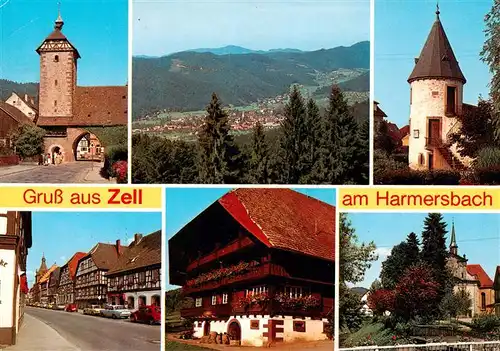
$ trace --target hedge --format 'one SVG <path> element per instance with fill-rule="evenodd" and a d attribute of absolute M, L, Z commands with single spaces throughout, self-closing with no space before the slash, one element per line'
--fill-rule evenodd
<path fill-rule="evenodd" d="M 375 175 L 375 184 L 378 185 L 460 185 L 461 174 L 459 172 L 452 170 L 436 170 L 430 171 L 426 170 L 420 171 L 408 169 L 401 169 L 397 170 L 390 170 L 380 175 Z"/>

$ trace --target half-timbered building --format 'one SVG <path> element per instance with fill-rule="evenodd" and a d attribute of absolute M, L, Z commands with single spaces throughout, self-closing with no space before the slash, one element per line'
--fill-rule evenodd
<path fill-rule="evenodd" d="M 71 304 L 75 303 L 74 291 L 75 285 L 75 275 L 78 263 L 81 258 L 87 255 L 86 253 L 82 252 L 76 252 L 71 258 L 65 265 L 61 267 L 60 274 L 60 279 L 57 293 L 57 297 L 56 301 L 58 305 L 64 305 Z"/>
<path fill-rule="evenodd" d="M 117 240 L 115 245 L 111 244 L 99 243 L 92 248 L 89 253 L 79 260 L 76 273 L 75 292 L 75 300 L 79 308 L 83 308 L 95 304 L 101 305 L 107 302 L 107 281 L 106 272 L 115 265 L 123 249 L 119 240 Z"/>
<path fill-rule="evenodd" d="M 40 302 L 43 304 L 47 304 L 50 302 L 49 299 L 49 286 L 50 278 L 52 274 L 58 267 L 58 266 L 54 264 L 48 270 L 41 278 L 39 282 Z"/>
<path fill-rule="evenodd" d="M 161 287 L 161 230 L 143 237 L 141 234 L 135 234 L 133 241 L 119 258 L 116 264 L 106 275 L 108 278 L 108 302 L 112 304 L 123 304 L 127 305 L 129 309 L 137 309 L 141 306 L 146 305 L 160 305 Z"/>
<path fill-rule="evenodd" d="M 50 275 L 49 279 L 48 288 L 48 304 L 52 304 L 56 303 L 57 296 L 60 278 L 60 267 L 57 267 Z"/>
<path fill-rule="evenodd" d="M 195 319 L 194 329 L 196 337 L 204 337 L 212 332 L 226 333 L 234 340 L 240 340 L 243 345 L 261 346 L 270 342 L 288 342 L 298 340 L 327 340 L 328 317 L 334 310 L 334 259 L 335 207 L 300 193 L 287 189 L 236 189 L 226 194 L 203 211 L 169 240 L 169 270 L 170 284 L 182 286 L 183 295 L 193 298 L 194 307 L 181 309 L 181 316 Z"/>
<path fill-rule="evenodd" d="M 6 211 L 4 210 L 0 212 L 0 345 L 11 345 L 16 343 L 17 334 L 22 323 L 24 314 L 25 296 L 28 292 L 26 273 L 26 263 L 28 251 L 32 244 L 32 237 L 31 212 L 24 212 Z"/>

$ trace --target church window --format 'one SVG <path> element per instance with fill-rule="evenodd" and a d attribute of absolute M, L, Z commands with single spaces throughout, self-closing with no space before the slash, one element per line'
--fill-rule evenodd
<path fill-rule="evenodd" d="M 447 87 L 446 107 L 446 112 L 447 114 L 456 115 L 456 87 L 450 86 Z"/>
<path fill-rule="evenodd" d="M 56 55 L 54 57 L 54 62 L 59 62 L 59 57 L 60 56 Z"/>
<path fill-rule="evenodd" d="M 486 309 L 486 297 L 484 292 L 482 293 L 481 294 L 481 309 L 484 310 Z"/>

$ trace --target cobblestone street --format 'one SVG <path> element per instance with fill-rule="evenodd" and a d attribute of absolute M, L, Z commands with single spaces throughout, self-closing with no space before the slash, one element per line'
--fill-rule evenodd
<path fill-rule="evenodd" d="M 24 165 L 0 167 L 0 182 L 5 183 L 88 183 L 92 184 L 99 183 L 113 183 L 99 176 L 99 172 L 103 164 L 98 162 L 72 162 L 54 166 L 53 165 L 47 166 Z"/>

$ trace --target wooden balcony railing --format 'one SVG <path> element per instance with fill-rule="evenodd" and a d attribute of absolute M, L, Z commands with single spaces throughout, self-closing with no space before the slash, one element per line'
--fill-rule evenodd
<path fill-rule="evenodd" d="M 275 301 L 268 301 L 270 302 L 260 305 L 253 304 L 247 307 L 241 306 L 237 303 L 217 305 L 208 307 L 202 307 L 186 308 L 181 310 L 181 316 L 184 318 L 194 317 L 205 318 L 212 318 L 227 317 L 233 315 L 289 315 L 299 317 L 318 317 L 322 316 L 323 306 L 321 305 L 308 310 L 288 308 L 283 308 L 279 302 Z"/>
<path fill-rule="evenodd" d="M 222 278 L 218 280 L 210 281 L 197 286 L 184 286 L 182 290 L 184 294 L 189 294 L 212 289 L 244 281 L 261 278 L 265 276 L 271 275 L 289 277 L 289 275 L 284 268 L 279 265 L 274 264 L 270 263 L 266 263 L 255 267 L 251 270 L 245 273 L 229 277 Z"/>

